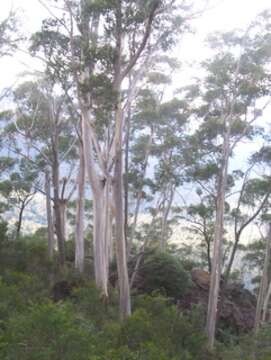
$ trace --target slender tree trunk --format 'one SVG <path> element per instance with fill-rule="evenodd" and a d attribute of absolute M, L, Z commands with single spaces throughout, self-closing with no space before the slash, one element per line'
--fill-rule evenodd
<path fill-rule="evenodd" d="M 108 266 L 107 252 L 106 248 L 105 233 L 106 226 L 105 221 L 105 200 L 103 195 L 98 198 L 95 196 L 93 197 L 94 213 L 94 267 L 96 283 L 97 287 L 102 291 L 102 297 L 107 299 L 108 295 L 108 276 L 107 272 Z"/>
<path fill-rule="evenodd" d="M 118 274 L 120 297 L 120 316 L 122 320 L 131 314 L 130 291 L 128 272 L 127 261 L 126 245 L 124 233 L 123 189 L 123 175 L 122 152 L 122 112 L 120 99 L 119 99 L 115 115 L 116 117 L 116 130 L 115 137 L 116 141 L 115 145 L 116 150 L 116 154 L 114 172 L 113 190 L 115 210 L 116 246 L 116 250 Z"/>
<path fill-rule="evenodd" d="M 53 220 L 51 204 L 50 178 L 49 170 L 47 169 L 45 173 L 45 183 L 46 203 L 47 222 L 47 226 L 48 246 L 48 254 L 49 258 L 53 258 L 54 242 L 54 231 Z"/>
<path fill-rule="evenodd" d="M 78 196 L 77 201 L 76 218 L 75 241 L 75 268 L 79 270 L 82 274 L 84 270 L 84 221 L 85 199 L 85 163 L 82 143 L 80 141 L 79 148 L 79 159 L 80 165 L 79 163 L 78 186 Z"/>
<path fill-rule="evenodd" d="M 19 215 L 17 224 L 16 229 L 16 239 L 18 240 L 20 238 L 21 226 L 22 226 L 23 214 L 25 207 L 25 201 L 23 201 L 19 211 Z"/>
<path fill-rule="evenodd" d="M 142 189 L 140 189 L 137 194 L 135 210 L 134 209 L 134 214 L 132 227 L 130 240 L 129 243 L 130 244 L 129 246 L 131 249 L 132 242 L 134 241 L 135 237 L 136 230 L 138 218 L 142 196 Z M 130 255 L 130 250 L 129 253 Z"/>
<path fill-rule="evenodd" d="M 255 316 L 255 323 L 254 328 L 256 333 L 257 333 L 259 329 L 262 316 L 262 313 L 266 296 L 268 284 L 268 276 L 270 263 L 271 249 L 271 223 L 269 223 L 269 228 L 267 237 L 266 242 L 266 246 L 264 264 L 263 271 L 261 279 L 259 291 L 257 299 L 257 304 Z"/>
<path fill-rule="evenodd" d="M 166 249 L 166 246 L 167 240 L 166 236 L 167 226 L 168 217 L 172 204 L 174 197 L 174 189 L 172 185 L 170 187 L 170 193 L 167 206 L 165 207 L 163 212 L 162 227 L 161 234 L 160 249 L 163 253 Z"/>
<path fill-rule="evenodd" d="M 224 280 L 224 285 L 226 286 L 228 282 L 231 271 L 235 257 L 236 251 L 237 251 L 240 238 L 240 234 L 238 232 L 235 237 L 235 240 L 233 248 L 231 254 L 229 262 L 225 273 Z"/>
<path fill-rule="evenodd" d="M 61 212 L 61 208 L 59 196 L 59 169 L 58 165 L 55 161 L 52 168 L 53 187 L 54 201 L 55 228 L 58 245 L 59 258 L 59 262 L 61 266 L 64 266 L 65 262 L 65 240 L 63 230 L 62 217 Z"/>
<path fill-rule="evenodd" d="M 228 166 L 230 147 L 230 127 L 229 124 L 226 130 L 225 129 L 222 159 L 222 163 L 218 186 L 217 206 L 216 213 L 216 218 L 214 240 L 214 246 L 212 264 L 212 268 L 210 284 L 208 307 L 207 318 L 207 327 L 206 327 L 208 338 L 208 345 L 210 349 L 214 349 L 215 332 L 216 328 L 217 312 L 218 300 L 220 285 L 222 261 L 222 250 L 223 240 L 224 220 L 225 196 L 226 183 L 227 183 Z"/>
<path fill-rule="evenodd" d="M 271 283 L 270 281 L 268 288 L 264 301 L 263 306 L 262 323 L 265 323 L 267 319 L 267 315 L 268 309 L 271 293 Z"/>
<path fill-rule="evenodd" d="M 211 242 L 209 237 L 207 236 L 206 240 L 207 250 L 207 254 L 208 270 L 210 274 L 212 270 L 212 266 L 211 251 Z"/>
<path fill-rule="evenodd" d="M 116 54 L 114 66 L 114 76 L 113 87 L 116 93 L 115 114 L 115 135 L 114 139 L 115 153 L 114 174 L 113 185 L 113 191 L 115 214 L 116 251 L 119 289 L 120 318 L 124 319 L 131 315 L 131 311 L 130 290 L 128 273 L 127 258 L 126 244 L 124 230 L 124 217 L 123 194 L 123 159 L 122 152 L 123 130 L 123 114 L 121 104 L 121 78 L 122 44 L 123 37 L 122 30 L 122 2 L 118 0 L 116 10 Z"/>
<path fill-rule="evenodd" d="M 229 277 L 233 264 L 240 240 L 243 230 L 254 220 L 255 220 L 260 213 L 267 202 L 269 197 L 270 197 L 270 193 L 268 192 L 265 196 L 263 200 L 258 208 L 250 218 L 237 230 L 237 225 L 236 223 L 235 232 L 235 239 L 229 262 L 227 268 L 225 272 L 224 282 L 225 286 L 227 285 Z"/>
<path fill-rule="evenodd" d="M 60 218 L 60 225 L 63 238 L 64 243 L 65 243 L 66 237 L 66 218 L 67 204 L 67 200 L 65 199 L 61 199 L 59 200 Z"/>
<path fill-rule="evenodd" d="M 130 256 L 130 251 L 129 251 L 132 245 L 135 235 L 138 218 L 141 202 L 143 195 L 143 185 L 138 191 L 136 200 L 136 204 L 134 213 L 134 217 L 132 226 L 131 235 L 129 243 L 129 249 L 127 252 Z M 153 129 L 151 129 L 151 134 L 148 141 L 146 148 L 145 156 L 144 161 L 142 175 L 142 179 L 146 178 L 145 177 L 147 167 L 151 148 L 151 146 L 153 139 Z"/>
<path fill-rule="evenodd" d="M 112 237 L 112 221 L 111 206 L 110 201 L 111 201 L 110 197 L 111 193 L 111 185 L 109 179 L 106 183 L 105 188 L 105 207 L 104 205 L 105 218 L 104 222 L 105 226 L 104 229 L 105 247 L 106 271 L 107 279 L 109 278 L 109 270 L 110 260 L 112 257 L 113 250 Z"/>
<path fill-rule="evenodd" d="M 114 177 L 114 196 L 116 211 L 115 225 L 116 227 L 116 237 L 117 259 L 118 275 L 120 295 L 120 314 L 122 320 L 131 314 L 130 291 L 128 274 L 126 252 L 125 239 L 124 235 L 123 202 L 123 188 L 122 160 L 122 153 L 120 148 L 116 155 L 116 159 Z"/>
<path fill-rule="evenodd" d="M 128 225 L 129 209 L 129 205 L 128 201 L 129 197 L 129 184 L 128 180 L 129 166 L 129 157 L 130 137 L 130 133 L 131 111 L 131 104 L 129 103 L 126 122 L 126 129 L 125 150 L 125 172 L 124 193 L 124 203 L 125 215 L 124 220 L 125 238 L 127 250 L 127 257 L 129 258 L 131 250 L 131 243 L 128 239 Z"/>

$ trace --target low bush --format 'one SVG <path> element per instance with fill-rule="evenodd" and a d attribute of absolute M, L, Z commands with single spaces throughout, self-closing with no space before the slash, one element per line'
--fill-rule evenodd
<path fill-rule="evenodd" d="M 77 321 L 70 306 L 63 304 L 59 305 L 48 303 L 30 307 L 28 312 L 10 318 L 7 325 L 7 330 L 2 334 L 0 342 L 0 351 L 1 359 L 6 360 L 65 360 L 88 360 L 91 353 L 91 340 L 92 334 Z"/>
<path fill-rule="evenodd" d="M 154 252 L 150 253 L 147 253 L 142 262 L 137 275 L 136 288 L 142 293 L 146 293 L 150 294 L 154 291 L 159 291 L 169 298 L 179 299 L 186 291 L 189 285 L 189 277 L 187 272 L 183 269 L 182 264 L 178 258 L 167 253 Z"/>
<path fill-rule="evenodd" d="M 257 336 L 253 333 L 238 339 L 238 344 L 234 346 L 228 346 L 227 348 L 221 349 L 222 357 L 223 355 L 223 360 L 244 360 L 242 359 L 249 360 L 271 360 L 271 341 L 270 343 L 271 335 L 271 325 L 266 325 L 259 330 Z"/>

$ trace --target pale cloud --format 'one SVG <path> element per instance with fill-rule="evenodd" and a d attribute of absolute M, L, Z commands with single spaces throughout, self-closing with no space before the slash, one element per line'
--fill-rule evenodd
<path fill-rule="evenodd" d="M 180 60 L 186 62 L 197 63 L 207 55 L 208 51 L 204 43 L 206 35 L 215 31 L 228 30 L 238 27 L 245 28 L 253 19 L 257 14 L 265 9 L 270 8 L 270 0 L 212 0 L 216 2 L 215 6 L 193 21 L 192 24 L 195 30 L 195 34 L 187 36 L 180 45 L 176 53 Z M 22 28 L 25 33 L 29 35 L 40 28 L 42 19 L 50 15 L 48 11 L 42 6 L 41 2 L 46 4 L 46 0 L 40 2 L 39 0 L 2 0 L 0 8 L 0 19 L 6 18 L 11 9 L 17 10 L 21 17 Z M 32 60 L 26 55 L 19 52 L 12 58 L 7 58 L 0 61 L 1 68 L 6 70 L 1 72 L 0 87 L 11 86 L 16 80 L 20 74 L 26 71 L 41 69 L 39 62 Z M 185 69 L 185 75 L 179 73 L 178 82 L 193 77 L 198 68 Z"/>

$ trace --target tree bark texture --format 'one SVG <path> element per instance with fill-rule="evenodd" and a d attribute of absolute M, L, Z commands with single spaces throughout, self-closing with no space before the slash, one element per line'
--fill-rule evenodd
<path fill-rule="evenodd" d="M 94 258 L 94 268 L 96 285 L 101 291 L 103 297 L 108 297 L 108 274 L 109 258 L 108 243 L 107 245 L 108 238 L 106 235 L 106 227 L 110 225 L 106 220 L 106 210 L 109 205 L 109 200 L 107 195 L 106 197 L 107 189 L 107 183 L 109 180 L 104 178 L 102 179 L 98 174 L 94 164 L 93 144 L 91 138 L 91 131 L 89 123 L 90 117 L 85 109 L 83 112 L 82 124 L 83 134 L 83 143 L 84 155 L 86 163 L 86 168 L 89 181 L 92 189 L 94 225 L 93 234 Z"/>
<path fill-rule="evenodd" d="M 212 270 L 211 274 L 209 295 L 207 317 L 207 324 L 206 329 L 208 337 L 208 345 L 210 349 L 214 348 L 215 333 L 216 329 L 217 312 L 219 291 L 220 287 L 222 259 L 223 232 L 224 228 L 224 220 L 225 198 L 225 193 L 227 180 L 228 170 L 228 165 L 230 149 L 230 126 L 225 130 L 223 146 L 222 163 L 219 179 L 218 186 L 216 217 L 215 227 L 214 242 L 213 256 L 212 263 Z"/>
<path fill-rule="evenodd" d="M 78 186 L 78 194 L 76 212 L 76 217 L 75 240 L 75 267 L 79 272 L 83 273 L 84 269 L 84 258 L 85 254 L 84 247 L 84 221 L 85 199 L 85 162 L 82 142 L 80 139 L 79 144 L 79 163 Z"/>

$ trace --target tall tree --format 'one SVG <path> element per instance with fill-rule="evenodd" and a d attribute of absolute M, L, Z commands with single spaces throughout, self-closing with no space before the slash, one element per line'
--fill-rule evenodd
<path fill-rule="evenodd" d="M 55 222 L 54 226 L 58 242 L 59 258 L 60 265 L 63 266 L 65 259 L 65 249 L 66 215 L 67 203 L 71 197 L 74 191 L 74 176 L 76 155 L 74 149 L 76 137 L 74 133 L 75 122 L 70 120 L 70 115 L 65 102 L 65 95 L 54 95 L 54 88 L 47 82 L 30 82 L 24 83 L 17 88 L 14 94 L 14 98 L 17 107 L 16 111 L 10 121 L 6 125 L 5 130 L 6 144 L 13 154 L 19 156 L 36 168 L 39 174 L 43 173 L 47 173 L 47 189 L 45 192 L 40 185 L 37 189 L 45 195 L 47 192 L 47 202 L 50 196 L 53 201 Z M 61 176 L 60 168 L 65 168 Z M 51 186 L 53 190 L 51 196 Z"/>
<path fill-rule="evenodd" d="M 222 153 L 217 188 L 217 197 L 216 216 L 213 257 L 209 298 L 207 320 L 207 325 L 208 343 L 211 349 L 214 345 L 214 341 L 216 324 L 217 306 L 219 293 L 221 270 L 222 242 L 224 219 L 225 193 L 230 155 L 240 140 L 246 135 L 251 124 L 256 120 L 259 115 L 255 109 L 248 119 L 250 107 L 255 106 L 256 100 L 268 94 L 268 87 L 265 87 L 268 76 L 265 72 L 265 65 L 269 60 L 269 53 L 265 59 L 259 57 L 259 51 L 266 47 L 266 39 L 263 37 L 260 42 L 257 35 L 253 40 L 247 32 L 243 37 L 233 39 L 232 45 L 236 45 L 240 48 L 241 54 L 237 59 L 234 56 L 223 53 L 221 58 L 217 57 L 215 61 L 209 68 L 214 70 L 221 60 L 227 64 L 226 70 L 220 62 L 220 71 L 227 71 L 219 77 L 217 73 L 213 73 L 210 77 L 214 92 L 219 91 L 221 95 L 220 99 L 222 100 L 219 110 L 220 116 L 218 117 L 222 120 L 223 132 Z M 244 123 L 243 130 L 232 143 L 231 136 L 236 125 L 240 121 Z M 220 84 L 220 91 L 216 86 Z M 263 75 L 259 78 L 259 72 Z M 220 82 L 224 82 L 224 87 Z M 224 81 L 226 76 L 226 85 Z"/>
<path fill-rule="evenodd" d="M 44 23 L 43 30 L 33 38 L 36 49 L 42 50 L 48 65 L 48 71 L 52 74 L 58 69 L 59 80 L 66 79 L 65 69 L 72 73 L 76 87 L 76 94 L 82 119 L 84 153 L 88 178 L 92 189 L 94 218 L 94 257 L 96 282 L 104 297 L 108 297 L 108 266 L 111 231 L 106 230 L 112 228 L 110 211 L 114 211 L 115 222 L 117 258 L 120 293 L 120 305 L 121 318 L 130 314 L 130 305 L 128 279 L 124 233 L 123 192 L 123 169 L 122 158 L 125 98 L 123 94 L 124 81 L 133 70 L 138 74 L 134 79 L 139 79 L 146 60 L 150 53 L 169 49 L 174 43 L 175 36 L 185 24 L 184 15 L 189 9 L 183 1 L 179 5 L 173 1 L 149 1 L 145 3 L 138 1 L 106 1 L 101 3 L 82 0 L 77 2 L 64 1 L 64 6 L 68 15 L 61 20 L 56 16 Z M 135 46 L 128 46 L 131 40 Z"/>
<path fill-rule="evenodd" d="M 241 140 L 251 136 L 254 122 L 261 116 L 264 109 L 268 104 L 269 86 L 269 75 L 268 66 L 270 59 L 268 27 L 270 17 L 265 13 L 243 34 L 234 32 L 211 37 L 212 47 L 218 51 L 213 58 L 204 64 L 207 75 L 195 94 L 200 94 L 200 107 L 198 114 L 202 120 L 202 124 L 197 131 L 202 142 L 201 155 L 201 162 L 204 158 L 204 152 L 208 158 L 211 150 L 215 156 L 208 166 L 214 173 L 215 198 L 216 202 L 216 216 L 214 234 L 214 244 L 212 260 L 212 267 L 207 320 L 208 343 L 211 349 L 214 345 L 218 299 L 220 284 L 222 257 L 222 247 L 224 227 L 225 207 L 225 199 L 229 177 L 229 163 L 230 159 Z M 264 105 L 259 104 L 264 102 L 263 97 L 266 101 Z"/>

